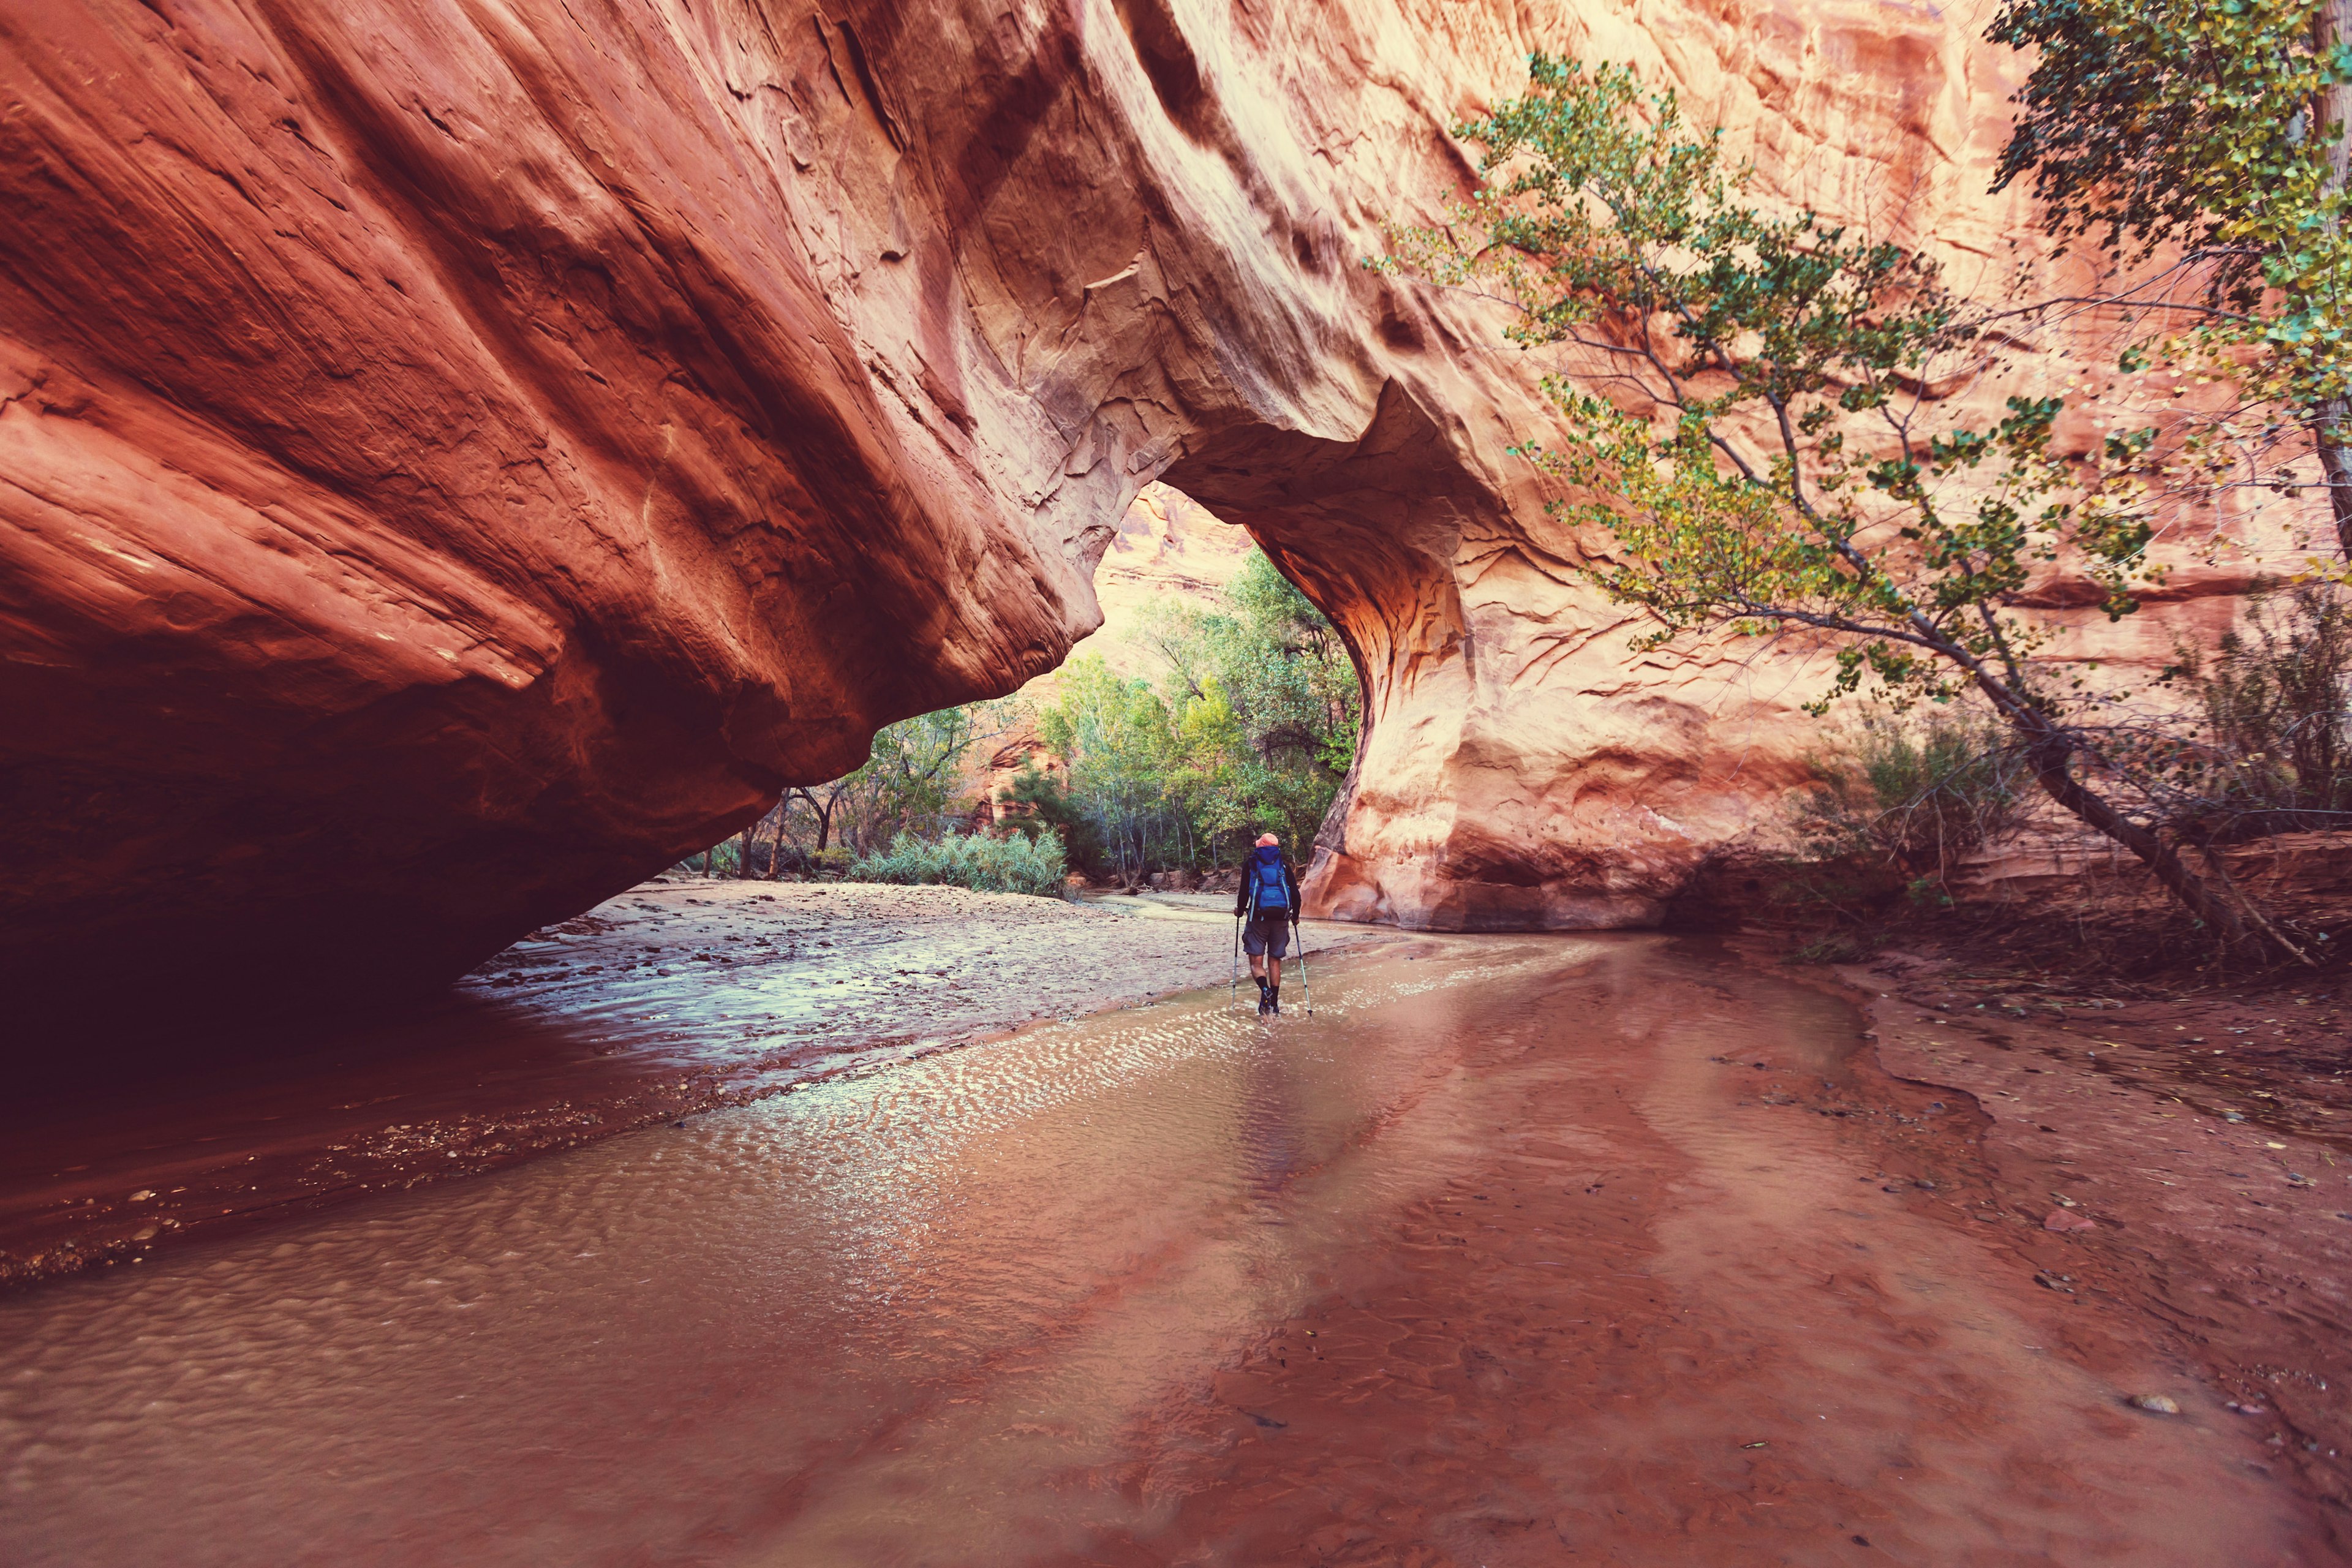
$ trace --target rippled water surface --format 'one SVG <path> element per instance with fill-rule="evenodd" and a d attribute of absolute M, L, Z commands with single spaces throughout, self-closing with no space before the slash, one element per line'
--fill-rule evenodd
<path fill-rule="evenodd" d="M 1720 966 L 1657 942 L 1500 938 L 1444 944 L 1441 961 L 1362 960 L 1320 975 L 1317 1015 L 1265 1025 L 1216 994 L 1025 1033 L 454 1184 L 37 1291 L 0 1305 L 0 1557 L 15 1564 L 1017 1563 L 1086 1559 L 1119 1542 L 1118 1561 L 1267 1561 L 1187 1516 L 1240 1449 L 1202 1415 L 1222 1368 L 1322 1355 L 1306 1338 L 1269 1345 L 1267 1329 L 1367 1274 L 1408 1212 L 1463 1230 L 1428 1238 L 1434 1279 L 1482 1219 L 1462 1182 L 1507 1147 L 1569 1205 L 1606 1202 L 1586 1111 L 1633 1127 L 1697 1216 L 1647 1241 L 1595 1206 L 1591 1245 L 1538 1227 L 1498 1299 L 1607 1366 L 1611 1321 L 1589 1292 L 1637 1289 L 1678 1338 L 1618 1356 L 1662 1370 L 1634 1403 L 1511 1435 L 1507 1416 L 1473 1413 L 1513 1456 L 1552 1444 L 1559 1477 L 1536 1485 L 1553 1508 L 1623 1447 L 1622 1420 L 1662 1405 L 1656 1432 L 1748 1464 L 1765 1445 L 1708 1423 L 1814 1420 L 1814 1394 L 1841 1376 L 1872 1391 L 1851 1404 L 1840 1497 L 1918 1488 L 1922 1538 L 2041 1541 L 2000 1412 L 2105 1400 L 2075 1374 L 2033 1365 L 2012 1323 L 1952 1296 L 1933 1310 L 1972 1316 L 1969 1340 L 1922 1368 L 1920 1397 L 1982 1416 L 1975 1452 L 1939 1463 L 1934 1437 L 1911 1440 L 1903 1372 L 1930 1334 L 1876 1322 L 1804 1340 L 1808 1363 L 1769 1373 L 1752 1343 L 1795 1317 L 1787 1292 L 1819 1289 L 1813 1267 L 1727 1272 L 1726 1215 L 1773 1249 L 1772 1227 L 1811 1226 L 1805 1181 L 1829 1148 L 1739 1133 L 1708 1073 L 1726 1042 L 1833 1080 L 1853 1042 L 1853 1016 L 1832 1000 L 1781 984 L 1726 993 Z M 1318 1469 L 1317 1485 L 1385 1507 L 1463 1451 L 1444 1425 L 1486 1395 L 1505 1413 L 1520 1401 L 1465 1350 L 1435 1357 L 1468 1392 L 1393 1455 Z M 1363 1436 L 1267 1413 L 1235 1393 L 1240 1425 L 1329 1456 Z M 1963 1290 L 1970 1258 L 1906 1241 L 1905 1291 Z M 1752 1387 L 1679 1391 L 1704 1357 L 1737 1353 Z M 1403 1337 L 1365 1355 L 1370 1391 L 1417 1372 Z M 1561 1561 L 1574 1526 L 1549 1520 L 1506 1561 Z M 1706 1310 L 1729 1327 L 1702 1344 Z"/>
<path fill-rule="evenodd" d="M 1220 994 L 1029 1033 L 556 1157 L 509 1173 L 46 1291 L 0 1307 L 8 1554 L 15 1563 L 449 1562 L 457 1542 L 471 1562 L 642 1562 L 772 1539 L 793 1560 L 856 1562 L 888 1540 L 1062 1539 L 1129 1500 L 1065 1495 L 1040 1481 L 1101 1458 L 1140 1408 L 1178 1390 L 1257 1321 L 1296 1305 L 1326 1253 L 1439 1173 L 1365 1154 L 1386 1127 L 1447 1085 L 1457 1037 L 1527 980 L 1590 956 L 1574 943 L 1500 943 L 1465 964 L 1397 963 L 1329 977 L 1317 1010 L 1267 1027 Z M 1314 1226 L 1297 1224 L 1301 1184 L 1313 1188 Z"/>

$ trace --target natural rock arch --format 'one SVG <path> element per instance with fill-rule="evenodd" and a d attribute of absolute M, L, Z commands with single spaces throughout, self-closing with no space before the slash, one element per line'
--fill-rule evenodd
<path fill-rule="evenodd" d="M 1017 686 L 1096 624 L 1087 577 L 1129 499 L 1159 476 L 1244 525 L 1341 626 L 1367 680 L 1370 738 L 1319 856 L 1314 896 L 1334 913 L 1454 927 L 1642 923 L 1798 769 L 1786 669 L 1690 661 L 1633 664 L 1505 445 L 1541 416 L 1528 367 L 1499 351 L 1491 308 L 1390 283 L 1359 268 L 1383 216 L 1465 174 L 1444 125 L 1515 83 L 1531 45 L 1634 60 L 1748 131 L 1774 177 L 1833 206 L 1892 184 L 1958 252 L 1986 257 L 2021 215 L 1980 195 L 2000 119 L 1999 74 L 1955 23 L 1879 4 L 1672 11 L 1395 0 L 1232 6 L 1173 0 L 807 4 L 390 0 L 323 7 L 208 0 L 75 0 L 0 34 L 0 656 L 1 978 L 27 1007 L 223 1000 L 436 980 L 722 836 L 793 782 L 838 773 L 890 719 Z"/>

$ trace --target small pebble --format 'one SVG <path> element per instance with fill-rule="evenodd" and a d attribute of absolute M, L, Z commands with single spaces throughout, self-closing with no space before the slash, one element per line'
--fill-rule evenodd
<path fill-rule="evenodd" d="M 2179 1410 L 2176 1402 L 2165 1395 L 2142 1394 L 2132 1396 L 2129 1402 L 2133 1406 L 2147 1412 L 2170 1415 L 2179 1414 Z"/>

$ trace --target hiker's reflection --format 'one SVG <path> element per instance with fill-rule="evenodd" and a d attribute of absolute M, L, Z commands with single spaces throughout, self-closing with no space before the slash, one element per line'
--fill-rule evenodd
<path fill-rule="evenodd" d="M 1242 1079 L 1243 1099 L 1238 1133 L 1243 1178 L 1251 1197 L 1268 1202 L 1280 1196 L 1307 1161 L 1307 1143 L 1298 1093 L 1285 1050 L 1270 1040 L 1260 1038 L 1246 1059 Z"/>

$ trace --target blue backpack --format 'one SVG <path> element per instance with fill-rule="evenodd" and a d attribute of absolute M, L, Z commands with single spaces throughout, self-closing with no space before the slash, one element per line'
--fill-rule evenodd
<path fill-rule="evenodd" d="M 1289 900 L 1284 869 L 1279 858 L 1271 861 L 1254 856 L 1251 864 L 1255 909 L 1261 913 L 1288 911 Z"/>

